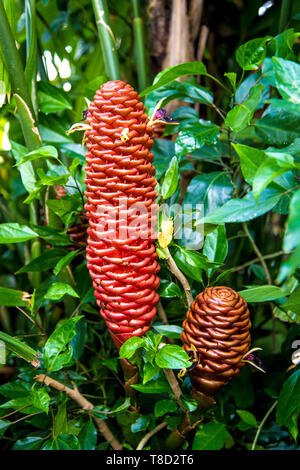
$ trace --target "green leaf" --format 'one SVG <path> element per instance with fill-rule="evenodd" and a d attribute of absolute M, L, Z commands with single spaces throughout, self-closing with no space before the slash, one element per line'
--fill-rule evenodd
<path fill-rule="evenodd" d="M 224 76 L 227 77 L 231 84 L 234 92 L 236 91 L 236 84 L 237 74 L 233 72 L 227 72 L 229 73 L 224 73 Z"/>
<path fill-rule="evenodd" d="M 40 110 L 44 113 L 55 113 L 67 109 L 72 109 L 72 103 L 68 96 L 64 90 L 58 88 L 45 81 L 39 81 L 38 91 L 39 104 Z"/>
<path fill-rule="evenodd" d="M 228 436 L 228 433 L 224 424 L 216 422 L 211 422 L 202 426 L 202 428 L 196 432 L 192 446 L 192 450 L 219 450 L 223 447 L 226 440 Z"/>
<path fill-rule="evenodd" d="M 54 439 L 50 439 L 42 446 L 41 450 L 65 450 L 69 451 L 74 450 L 80 450 L 80 444 L 78 439 L 75 435 L 71 434 L 65 434 L 59 436 Z"/>
<path fill-rule="evenodd" d="M 154 413 L 155 417 L 160 417 L 168 413 L 172 413 L 176 411 L 177 410 L 177 406 L 175 402 L 174 401 L 166 400 L 161 400 L 155 403 Z"/>
<path fill-rule="evenodd" d="M 187 410 L 191 413 L 197 410 L 198 406 L 198 405 L 197 401 L 191 398 L 187 398 L 183 396 L 181 396 L 181 401 L 186 410 Z"/>
<path fill-rule="evenodd" d="M 252 185 L 254 177 L 256 173 L 258 168 L 264 161 L 266 157 L 265 152 L 259 149 L 251 147 L 246 145 L 238 144 L 233 144 L 233 146 L 240 158 L 241 168 L 244 178 L 246 182 Z"/>
<path fill-rule="evenodd" d="M 273 153 L 265 152 L 266 158 L 263 163 L 259 166 L 255 174 L 253 181 L 253 193 L 256 200 L 267 186 L 279 176 L 294 168 L 295 166 L 293 157 L 287 154 L 279 153 Z"/>
<path fill-rule="evenodd" d="M 209 261 L 215 262 L 219 264 L 223 263 L 227 255 L 228 249 L 228 244 L 226 236 L 226 232 L 225 225 L 220 225 L 206 236 L 204 245 L 203 250 L 203 255 L 205 255 Z M 213 267 L 208 269 L 208 275 L 211 276 L 213 272 L 218 268 Z"/>
<path fill-rule="evenodd" d="M 51 286 L 47 291 L 45 295 L 45 299 L 55 300 L 59 300 L 65 295 L 70 295 L 70 296 L 79 298 L 79 296 L 71 286 L 67 284 L 59 282 L 54 282 Z"/>
<path fill-rule="evenodd" d="M 121 346 L 120 351 L 120 358 L 123 359 L 129 359 L 135 354 L 136 350 L 140 348 L 145 346 L 145 342 L 144 338 L 137 337 L 134 337 L 130 338 Z"/>
<path fill-rule="evenodd" d="M 12 449 L 15 450 L 36 450 L 40 449 L 41 446 L 44 441 L 44 437 L 34 436 L 30 436 L 20 439 L 18 439 L 13 445 Z"/>
<path fill-rule="evenodd" d="M 300 80 L 299 76 L 300 72 L 300 65 L 296 62 L 277 57 L 273 57 L 270 59 L 266 59 L 263 64 L 263 73 L 265 77 L 273 87 L 277 88 L 282 97 L 294 103 L 300 104 Z"/>
<path fill-rule="evenodd" d="M 145 89 L 140 95 L 141 97 L 146 95 L 155 90 L 163 86 L 167 85 L 178 78 L 182 76 L 191 75 L 206 75 L 207 71 L 205 65 L 201 62 L 193 61 L 195 62 L 189 62 L 166 68 L 156 76 L 153 85 Z"/>
<path fill-rule="evenodd" d="M 68 426 L 67 413 L 66 402 L 64 399 L 64 402 L 59 405 L 55 416 L 55 434 L 56 438 L 59 435 L 64 434 L 68 434 L 69 427 Z"/>
<path fill-rule="evenodd" d="M 280 288 L 276 286 L 265 285 L 263 286 L 255 287 L 240 291 L 239 290 L 239 294 L 248 302 L 262 302 L 269 301 L 281 298 L 286 296 L 286 292 L 285 292 Z"/>
<path fill-rule="evenodd" d="M 288 298 L 286 302 L 280 306 L 285 309 L 284 310 L 293 312 L 294 313 L 298 314 L 299 317 L 300 313 L 300 285 Z M 300 320 L 300 319 L 298 316 L 299 320 Z"/>
<path fill-rule="evenodd" d="M 64 197 L 59 200 L 53 200 L 51 199 L 46 201 L 47 206 L 57 215 L 61 218 L 63 222 L 68 223 L 68 217 L 69 219 L 71 213 L 73 212 L 77 212 L 79 211 L 81 207 L 81 203 L 76 199 L 72 197 Z"/>
<path fill-rule="evenodd" d="M 150 362 L 148 362 L 144 364 L 143 371 L 143 384 L 147 383 L 148 382 L 154 378 L 159 372 L 160 371 L 159 367 L 155 364 L 154 365 Z"/>
<path fill-rule="evenodd" d="M 72 251 L 58 261 L 58 262 L 55 266 L 53 272 L 56 275 L 58 275 L 61 271 L 62 270 L 71 263 L 72 260 L 76 257 L 79 252 L 79 250 L 74 250 L 76 251 Z"/>
<path fill-rule="evenodd" d="M 157 332 L 166 337 L 170 338 L 179 339 L 181 334 L 183 330 L 183 328 L 179 326 L 175 325 L 158 325 L 154 324 L 153 327 Z"/>
<path fill-rule="evenodd" d="M 256 70 L 261 63 L 264 59 L 266 55 L 266 42 L 273 38 L 270 36 L 265 36 L 267 37 L 253 39 L 242 45 L 236 50 L 236 59 L 241 68 L 246 71 L 252 70 Z"/>
<path fill-rule="evenodd" d="M 289 213 L 288 218 L 286 224 L 286 228 L 284 237 L 283 248 L 288 251 L 289 251 L 298 246 L 300 238 L 300 221 L 299 217 L 300 209 L 300 188 L 293 194 L 289 207 Z"/>
<path fill-rule="evenodd" d="M 32 161 L 41 158 L 53 158 L 58 159 L 58 153 L 55 147 L 51 146 L 43 146 L 26 154 L 22 159 L 17 162 L 17 166 L 21 165 L 30 161 Z"/>
<path fill-rule="evenodd" d="M 72 358 L 72 350 L 65 352 L 68 344 L 76 334 L 76 330 L 75 327 L 77 323 L 83 316 L 78 316 L 65 321 L 55 329 L 48 339 L 45 345 L 43 353 L 43 357 L 45 368 L 49 371 L 56 371 L 61 369 L 62 367 L 70 362 Z"/>
<path fill-rule="evenodd" d="M 29 307 L 30 303 L 29 294 L 25 292 L 0 286 L 0 304 L 3 306 L 24 306 Z"/>
<path fill-rule="evenodd" d="M 178 175 L 179 173 L 178 165 L 178 161 L 176 156 L 174 156 L 170 162 L 165 175 L 164 180 L 161 187 L 161 193 L 164 199 L 167 199 L 173 195 L 177 188 L 179 181 Z"/>
<path fill-rule="evenodd" d="M 5 432 L 9 427 L 11 423 L 9 422 L 11 421 L 5 420 L 0 420 L 0 437 L 3 436 L 3 435 Z"/>
<path fill-rule="evenodd" d="M 48 170 L 47 175 L 42 168 L 38 168 L 40 169 L 37 169 L 37 173 L 40 179 L 38 181 L 38 185 L 52 186 L 55 185 L 66 185 L 69 179 L 70 175 L 71 174 L 66 174 L 60 175 L 53 171 L 49 171 Z"/>
<path fill-rule="evenodd" d="M 164 280 L 160 280 L 160 285 L 158 291 L 159 296 L 162 297 L 168 298 L 177 297 L 182 297 L 182 292 L 179 286 L 173 282 L 172 281 Z"/>
<path fill-rule="evenodd" d="M 83 425 L 78 436 L 79 441 L 81 450 L 95 450 L 95 449 L 97 442 L 97 431 L 94 424 L 92 420 L 89 420 L 88 422 Z"/>
<path fill-rule="evenodd" d="M 255 416 L 251 413 L 249 411 L 243 410 L 236 410 L 242 421 L 251 427 L 255 427 L 257 426 L 257 422 Z"/>
<path fill-rule="evenodd" d="M 147 416 L 143 415 L 145 416 L 140 416 L 131 426 L 131 432 L 134 433 L 146 430 L 148 428 L 150 421 L 150 420 L 149 416 Z"/>
<path fill-rule="evenodd" d="M 282 262 L 279 273 L 277 277 L 276 282 L 279 283 L 283 282 L 287 277 L 292 276 L 297 269 L 300 265 L 300 245 L 298 245 L 294 251 L 289 257 L 288 259 Z"/>
<path fill-rule="evenodd" d="M 296 440 L 298 434 L 297 421 L 300 411 L 300 370 L 297 370 L 286 380 L 281 390 L 279 395 L 276 413 L 276 421 L 279 426 L 286 426 L 289 430 L 295 440 Z"/>
<path fill-rule="evenodd" d="M 254 113 L 258 106 L 260 102 L 262 93 L 265 87 L 262 83 L 257 85 L 253 86 L 250 90 L 248 98 L 243 101 L 243 103 L 237 105 L 232 109 L 228 113 L 225 120 L 225 124 L 231 128 L 235 132 L 240 131 L 250 124 L 251 120 L 253 117 Z"/>
<path fill-rule="evenodd" d="M 29 162 L 18 167 L 18 170 L 20 173 L 23 184 L 28 193 L 31 193 L 35 188 L 36 181 L 36 177 L 34 169 L 32 163 Z M 17 143 L 10 140 L 12 148 L 12 153 L 17 163 L 17 164 L 21 161 L 23 157 L 27 152 L 27 148 Z"/>
<path fill-rule="evenodd" d="M 31 261 L 16 272 L 16 274 L 19 274 L 27 272 L 33 272 L 44 271 L 53 268 L 64 256 L 66 252 L 65 250 L 57 248 L 48 250 L 41 255 Z"/>
<path fill-rule="evenodd" d="M 39 355 L 36 351 L 19 339 L 11 336 L 1 331 L 0 332 L 0 340 L 5 342 L 6 348 L 14 353 L 28 362 L 32 363 L 32 365 L 37 366 L 39 365 L 38 356 Z"/>
<path fill-rule="evenodd" d="M 157 365 L 161 368 L 176 369 L 180 369 L 190 367 L 191 363 L 188 354 L 180 346 L 174 345 L 166 345 L 160 349 L 155 357 L 155 361 Z"/>
<path fill-rule="evenodd" d="M 170 392 L 170 388 L 168 382 L 163 378 L 155 378 L 155 379 L 148 382 L 144 384 L 131 385 L 131 387 L 142 393 L 151 394 L 157 394 L 168 393 Z"/>
<path fill-rule="evenodd" d="M 207 216 L 204 220 L 207 223 L 219 224 L 227 222 L 234 223 L 243 222 L 254 219 L 264 214 L 272 209 L 278 202 L 280 200 L 281 194 L 277 191 L 265 189 L 260 196 L 257 202 L 256 202 L 252 192 L 249 192 L 243 199 L 232 199 L 225 203 L 222 207 L 218 208 Z M 195 223 L 204 223 L 201 219 Z"/>
<path fill-rule="evenodd" d="M 0 226 L 0 244 L 18 243 L 30 240 L 39 236 L 30 228 L 28 226 L 17 223 L 2 223 Z"/>
<path fill-rule="evenodd" d="M 255 131 L 258 136 L 265 144 L 270 145 L 282 146 L 290 144 L 295 139 L 300 137 L 300 124 L 299 115 L 285 112 L 280 109 L 276 109 L 269 108 L 262 118 L 255 123 Z"/>
<path fill-rule="evenodd" d="M 184 129 L 180 131 L 176 140 L 175 147 L 175 153 L 182 156 L 187 153 L 192 152 L 202 147 L 205 143 L 212 144 L 216 144 L 219 136 L 220 132 L 219 126 L 203 119 L 199 119 L 197 122 L 193 122 L 193 124 L 188 124 Z"/>

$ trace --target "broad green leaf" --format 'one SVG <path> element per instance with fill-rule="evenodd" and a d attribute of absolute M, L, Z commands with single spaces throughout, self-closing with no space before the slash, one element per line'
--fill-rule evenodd
<path fill-rule="evenodd" d="M 83 425 L 78 436 L 79 441 L 81 450 L 95 450 L 95 449 L 97 442 L 97 431 L 95 427 L 93 420 L 89 420 L 88 422 Z"/>
<path fill-rule="evenodd" d="M 76 257 L 79 252 L 79 250 L 74 250 L 76 251 L 72 251 L 65 256 L 59 260 L 55 266 L 53 271 L 55 275 L 58 275 L 61 271 L 62 270 L 71 263 L 72 260 Z"/>
<path fill-rule="evenodd" d="M 51 113 L 55 113 L 67 109 L 72 109 L 72 103 L 67 94 L 64 90 L 58 88 L 49 83 L 44 81 L 40 81 L 38 85 L 39 106 L 41 111 L 46 114 Z"/>
<path fill-rule="evenodd" d="M 165 393 L 169 393 L 170 391 L 170 387 L 167 381 L 163 378 L 156 378 L 144 384 L 142 384 L 132 385 L 131 387 L 142 393 L 151 394 L 157 394 L 159 395 Z"/>
<path fill-rule="evenodd" d="M 244 290 L 238 292 L 247 302 L 262 302 L 269 301 L 281 298 L 286 296 L 286 292 L 285 292 L 280 288 L 276 286 L 266 285 L 251 288 Z"/>
<path fill-rule="evenodd" d="M 43 357 L 45 368 L 50 371 L 54 371 L 59 370 L 65 365 L 71 361 L 71 355 L 67 350 L 67 354 L 63 352 L 66 350 L 68 344 L 76 334 L 76 330 L 75 327 L 77 323 L 83 316 L 78 316 L 65 321 L 57 327 L 48 339 L 45 345 L 43 353 Z"/>
<path fill-rule="evenodd" d="M 64 249 L 55 248 L 46 251 L 42 254 L 25 265 L 15 273 L 18 274 L 28 272 L 33 272 L 42 271 L 53 268 L 64 256 L 66 252 Z"/>
<path fill-rule="evenodd" d="M 187 398 L 183 396 L 181 396 L 181 401 L 184 407 L 191 413 L 197 410 L 198 406 L 198 405 L 197 401 L 192 398 Z"/>
<path fill-rule="evenodd" d="M 137 337 L 134 337 L 130 338 L 121 346 L 120 351 L 120 358 L 123 359 L 129 359 L 135 354 L 136 350 L 140 348 L 145 346 L 145 342 L 144 338 Z"/>
<path fill-rule="evenodd" d="M 50 439 L 42 446 L 41 450 L 65 450 L 69 451 L 76 450 L 80 450 L 80 444 L 78 439 L 75 435 L 71 434 L 65 434 L 59 436 L 54 439 Z"/>
<path fill-rule="evenodd" d="M 179 339 L 183 329 L 181 326 L 173 325 L 158 325 L 154 324 L 153 327 L 157 332 L 166 337 L 171 338 Z"/>
<path fill-rule="evenodd" d="M 226 232 L 225 225 L 221 223 L 216 229 L 211 232 L 206 236 L 204 245 L 203 250 L 203 255 L 205 255 L 209 261 L 215 262 L 221 264 L 225 259 L 227 255 L 228 248 L 228 244 L 226 236 Z M 208 274 L 210 277 L 217 268 L 213 267 L 208 269 Z"/>
<path fill-rule="evenodd" d="M 67 434 L 69 429 L 68 424 L 67 413 L 66 402 L 64 399 L 64 402 L 59 404 L 55 417 L 55 436 L 57 436 L 63 434 Z"/>
<path fill-rule="evenodd" d="M 274 109 L 268 109 L 261 119 L 255 122 L 255 131 L 258 136 L 265 144 L 270 145 L 282 146 L 290 144 L 295 139 L 300 137 L 300 124 L 299 115 L 286 112 L 276 108 Z"/>
<path fill-rule="evenodd" d="M 208 104 L 212 104 L 214 99 L 212 94 L 209 89 L 203 87 L 197 84 L 190 83 L 185 81 L 182 81 L 177 83 L 177 87 L 176 87 L 179 93 L 182 93 L 182 97 L 186 96 L 192 99 L 193 101 Z M 176 115 L 173 117 L 176 118 Z"/>
<path fill-rule="evenodd" d="M 204 204 L 204 212 L 205 216 L 224 204 L 231 199 L 233 188 L 230 177 L 223 172 L 213 172 L 211 173 L 205 174 L 194 177 L 187 188 L 184 200 L 184 205 L 191 204 L 194 208 L 198 204 Z"/>
<path fill-rule="evenodd" d="M 36 450 L 40 449 L 41 446 L 44 441 L 44 437 L 34 436 L 29 436 L 18 440 L 14 442 L 12 449 L 13 450 Z"/>
<path fill-rule="evenodd" d="M 159 373 L 160 369 L 156 364 L 152 364 L 151 362 L 148 362 L 144 364 L 143 371 L 143 385 L 151 380 Z"/>
<path fill-rule="evenodd" d="M 300 245 L 298 245 L 288 259 L 282 262 L 279 273 L 277 277 L 276 282 L 279 283 L 283 282 L 287 277 L 292 276 L 297 269 L 300 265 Z"/>
<path fill-rule="evenodd" d="M 178 165 L 178 161 L 176 156 L 174 156 L 170 162 L 165 175 L 161 188 L 161 193 L 164 199 L 167 199 L 173 195 L 177 188 L 179 180 L 178 177 L 179 172 Z"/>
<path fill-rule="evenodd" d="M 131 432 L 134 433 L 142 431 L 144 431 L 148 428 L 150 421 L 150 417 L 145 415 L 144 416 L 140 416 L 131 426 Z"/>
<path fill-rule="evenodd" d="M 37 233 L 27 226 L 17 223 L 2 223 L 0 226 L 0 244 L 18 243 L 30 240 L 37 237 Z"/>
<path fill-rule="evenodd" d="M 273 86 L 278 90 L 282 97 L 294 103 L 300 104 L 300 80 L 299 76 L 300 72 L 300 65 L 296 62 L 277 57 L 273 57 L 270 59 L 266 59 L 263 64 L 263 72 L 266 78 L 270 83 Z"/>
<path fill-rule="evenodd" d="M 70 175 L 71 174 L 66 174 L 60 175 L 53 171 L 49 171 L 48 170 L 47 175 L 42 168 L 37 169 L 37 173 L 39 177 L 38 184 L 41 185 L 51 186 L 56 185 L 66 185 L 69 179 Z"/>
<path fill-rule="evenodd" d="M 188 354 L 180 346 L 176 345 L 166 345 L 160 349 L 155 357 L 155 361 L 157 365 L 161 368 L 176 369 L 180 369 L 190 367 L 191 363 Z"/>
<path fill-rule="evenodd" d="M 228 433 L 224 424 L 216 422 L 211 422 L 203 425 L 201 429 L 197 431 L 193 441 L 192 448 L 194 450 L 219 450 L 223 447 L 226 440 L 228 436 Z"/>
<path fill-rule="evenodd" d="M 259 104 L 261 99 L 261 95 L 265 87 L 263 84 L 258 84 L 250 89 L 249 96 L 241 104 L 237 104 L 234 108 L 230 110 L 225 119 L 225 124 L 231 128 L 235 132 L 241 131 L 243 129 L 249 124 L 253 117 L 254 113 L 257 108 Z"/>
<path fill-rule="evenodd" d="M 168 413 L 172 413 L 176 411 L 177 410 L 177 406 L 175 402 L 174 401 L 166 400 L 158 400 L 160 401 L 156 402 L 154 410 L 155 417 L 160 417 Z"/>
<path fill-rule="evenodd" d="M 58 159 L 58 153 L 55 147 L 48 145 L 50 146 L 43 146 L 24 155 L 22 159 L 17 162 L 17 166 L 21 165 L 30 161 L 31 161 L 42 158 L 51 158 Z"/>
<path fill-rule="evenodd" d="M 153 144 L 152 151 L 154 155 L 154 162 L 156 170 L 156 177 L 158 181 L 167 169 L 169 165 L 171 160 L 175 153 L 175 146 L 174 142 L 168 140 L 162 139 L 155 139 Z"/>
<path fill-rule="evenodd" d="M 247 424 L 248 426 L 255 427 L 257 426 L 257 422 L 255 416 L 251 413 L 249 411 L 243 410 L 237 410 L 236 409 L 237 413 L 243 422 Z"/>
<path fill-rule="evenodd" d="M 48 226 L 44 226 L 32 225 L 32 229 L 42 238 L 51 244 L 57 246 L 64 246 L 72 244 L 72 242 L 67 234 L 63 232 Z"/>
<path fill-rule="evenodd" d="M 295 40 L 299 37 L 300 33 L 295 33 L 293 28 L 290 28 L 277 35 L 272 39 L 268 45 L 268 49 L 272 50 L 270 55 L 278 57 L 285 59 L 293 60 L 296 57 L 293 51 L 293 47 Z"/>
<path fill-rule="evenodd" d="M 0 437 L 2 436 L 9 427 L 11 423 L 10 421 L 6 420 L 0 420 Z"/>
<path fill-rule="evenodd" d="M 28 193 L 30 193 L 35 189 L 36 179 L 35 171 L 31 162 L 28 162 L 18 167 L 21 177 L 24 186 Z M 17 164 L 21 161 L 23 157 L 27 152 L 27 148 L 15 142 L 11 141 L 10 140 L 12 148 L 12 153 L 15 159 Z"/>
<path fill-rule="evenodd" d="M 180 131 L 176 140 L 175 147 L 175 153 L 182 156 L 187 153 L 192 152 L 202 147 L 205 143 L 212 144 L 216 144 L 219 136 L 220 132 L 219 126 L 209 121 L 206 121 L 202 119 L 199 119 L 198 122 L 194 122 L 192 125 L 188 124 L 185 129 Z"/>
<path fill-rule="evenodd" d="M 21 291 L 4 287 L 0 286 L 0 304 L 3 306 L 24 306 L 29 307 L 30 303 L 30 299 L 29 296 L 31 295 L 26 292 Z"/>
<path fill-rule="evenodd" d="M 45 299 L 55 300 L 59 300 L 65 295 L 69 295 L 73 297 L 79 297 L 79 296 L 71 286 L 67 284 L 59 282 L 54 282 L 48 290 L 45 295 Z"/>
<path fill-rule="evenodd" d="M 68 218 L 69 218 L 71 213 L 74 212 L 79 211 L 81 207 L 81 202 L 73 197 L 64 197 L 59 200 L 53 200 L 51 199 L 46 201 L 47 206 L 57 215 L 64 221 L 62 222 L 67 222 Z"/>
<path fill-rule="evenodd" d="M 254 177 L 256 173 L 258 168 L 264 161 L 266 157 L 265 152 L 259 149 L 245 145 L 239 144 L 233 144 L 233 146 L 240 158 L 241 168 L 244 178 L 246 182 L 252 185 Z"/>
<path fill-rule="evenodd" d="M 171 281 L 166 280 L 162 280 L 161 279 L 160 284 L 158 291 L 160 297 L 170 298 L 175 297 L 182 297 L 182 292 L 179 286 L 173 282 Z"/>
<path fill-rule="evenodd" d="M 281 426 L 283 425 L 287 427 L 295 440 L 296 440 L 298 434 L 297 419 L 299 415 L 300 409 L 300 370 L 296 370 L 285 382 L 281 390 L 279 395 L 277 408 L 276 413 L 276 420 L 278 425 Z"/>
<path fill-rule="evenodd" d="M 300 316 L 300 285 L 288 298 L 286 302 L 280 306 L 284 309 L 284 310 L 293 312 L 297 314 L 299 319 L 300 319 L 299 314 Z"/>
<path fill-rule="evenodd" d="M 206 75 L 207 71 L 205 65 L 201 62 L 193 61 L 195 62 L 189 62 L 166 68 L 156 76 L 153 85 L 145 89 L 139 96 L 144 96 L 157 89 L 163 86 L 167 85 L 178 78 L 182 76 L 191 75 Z"/>
<path fill-rule="evenodd" d="M 232 199 L 224 204 L 222 207 L 218 208 L 207 216 L 205 219 L 205 223 L 219 224 L 227 222 L 234 223 L 242 222 L 254 219 L 264 214 L 272 209 L 278 202 L 280 200 L 281 194 L 277 191 L 265 189 L 260 196 L 257 203 L 251 191 L 243 199 Z M 198 223 L 203 223 L 200 219 Z"/>
<path fill-rule="evenodd" d="M 259 166 L 255 174 L 253 181 L 253 193 L 256 201 L 260 195 L 265 188 L 280 175 L 285 173 L 290 170 L 295 168 L 294 160 L 293 157 L 287 154 L 279 153 L 272 153 L 265 152 L 266 158 L 263 163 Z"/>
<path fill-rule="evenodd" d="M 208 267 L 205 262 L 206 258 L 202 255 L 196 251 L 188 250 L 183 248 L 179 248 L 175 253 L 173 257 L 179 269 L 185 274 L 198 282 L 202 282 L 202 270 L 206 270 Z"/>
<path fill-rule="evenodd" d="M 224 76 L 227 77 L 231 84 L 234 92 L 235 92 L 236 88 L 236 84 L 237 74 L 233 72 L 227 72 L 229 73 L 224 73 Z"/>
<path fill-rule="evenodd" d="M 247 71 L 252 70 L 256 70 L 261 63 L 264 59 L 266 55 L 266 44 L 268 40 L 273 39 L 269 36 L 265 36 L 267 37 L 253 39 L 240 46 L 236 51 L 236 59 L 238 63 L 242 69 Z"/>

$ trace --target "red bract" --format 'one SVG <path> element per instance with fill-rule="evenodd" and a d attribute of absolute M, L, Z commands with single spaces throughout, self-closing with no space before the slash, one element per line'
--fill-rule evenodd
<path fill-rule="evenodd" d="M 155 172 L 153 165 L 153 155 L 150 151 L 153 143 L 151 136 L 152 128 L 147 125 L 148 119 L 144 107 L 137 94 L 131 86 L 121 81 L 111 81 L 104 84 L 97 92 L 88 109 L 87 122 L 92 128 L 85 133 L 86 147 L 86 201 L 85 208 L 89 219 L 87 255 L 87 266 L 93 281 L 97 303 L 101 308 L 100 313 L 105 320 L 115 344 L 118 348 L 130 337 L 144 335 L 149 328 L 156 313 L 155 305 L 159 295 L 155 292 L 160 280 L 156 275 L 159 269 L 154 243 L 155 233 L 152 227 L 155 222 L 158 205 L 153 201 L 157 198 Z"/>

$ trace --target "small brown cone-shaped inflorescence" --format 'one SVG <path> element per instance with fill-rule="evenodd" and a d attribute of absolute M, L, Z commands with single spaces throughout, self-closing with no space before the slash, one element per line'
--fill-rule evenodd
<path fill-rule="evenodd" d="M 199 294 L 191 305 L 184 322 L 181 338 L 184 344 L 184 349 L 189 352 L 196 348 L 199 363 L 188 371 L 189 373 L 194 391 L 203 393 L 212 397 L 218 390 L 222 386 L 239 373 L 240 369 L 244 364 L 243 358 L 250 348 L 250 316 L 246 301 L 236 292 L 228 287 L 209 287 Z"/>
<path fill-rule="evenodd" d="M 111 81 L 104 84 L 96 93 L 94 100 L 90 103 L 86 120 L 92 129 L 86 131 L 85 140 L 87 148 L 86 157 L 86 203 L 85 208 L 89 219 L 87 257 L 87 266 L 93 281 L 97 302 L 101 309 L 100 313 L 105 320 L 115 344 L 118 348 L 130 337 L 144 335 L 149 328 L 156 312 L 155 305 L 159 299 L 155 290 L 159 285 L 157 256 L 154 244 L 155 234 L 152 227 L 155 223 L 158 205 L 154 202 L 157 196 L 155 170 L 152 165 L 153 155 L 150 151 L 153 143 L 151 139 L 152 128 L 148 124 L 148 118 L 138 95 L 131 86 L 121 81 Z"/>

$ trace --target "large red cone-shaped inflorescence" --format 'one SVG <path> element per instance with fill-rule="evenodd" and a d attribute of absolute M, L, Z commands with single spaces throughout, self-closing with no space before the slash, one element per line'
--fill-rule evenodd
<path fill-rule="evenodd" d="M 148 119 L 144 107 L 137 94 L 131 86 L 121 81 L 111 81 L 104 84 L 97 92 L 88 109 L 87 120 L 92 129 L 86 131 L 85 138 L 87 148 L 86 157 L 86 203 L 85 208 L 89 219 L 87 257 L 87 265 L 92 278 L 97 302 L 115 343 L 118 348 L 131 336 L 142 336 L 149 329 L 156 311 L 155 305 L 159 297 L 155 291 L 160 281 L 156 274 L 159 268 L 154 244 L 155 234 L 154 227 L 158 205 L 153 201 L 157 198 L 155 172 L 152 165 L 153 155 L 150 151 L 153 142 L 151 138 L 152 128 L 147 125 Z"/>
<path fill-rule="evenodd" d="M 234 376 L 238 375 L 240 368 L 245 364 L 242 360 L 249 349 L 250 343 L 250 329 L 251 325 L 249 312 L 246 301 L 236 292 L 232 289 L 227 287 L 209 287 L 199 294 L 191 305 L 183 325 L 184 329 L 181 336 L 186 352 L 190 351 L 193 344 L 198 353 L 199 364 L 188 372 L 189 373 L 194 390 L 213 397 L 220 387 L 226 383 Z"/>

